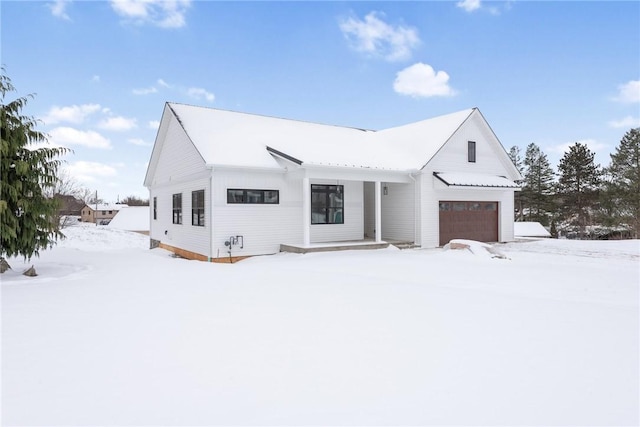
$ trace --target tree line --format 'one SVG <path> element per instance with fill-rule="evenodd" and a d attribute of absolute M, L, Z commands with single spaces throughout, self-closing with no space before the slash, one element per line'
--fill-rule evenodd
<path fill-rule="evenodd" d="M 553 170 L 545 153 L 534 143 L 528 144 L 523 158 L 520 148 L 515 146 L 510 149 L 509 156 L 524 178 L 519 183 L 522 189 L 514 195 L 516 221 L 535 221 L 549 227 L 554 238 L 560 235 L 581 238 L 603 238 L 607 237 L 630 238 L 638 238 L 640 229 L 640 128 L 634 128 L 627 131 L 611 156 L 610 164 L 605 167 L 595 163 L 595 153 L 582 143 L 578 142 L 571 145 L 558 164 L 557 172 Z"/>

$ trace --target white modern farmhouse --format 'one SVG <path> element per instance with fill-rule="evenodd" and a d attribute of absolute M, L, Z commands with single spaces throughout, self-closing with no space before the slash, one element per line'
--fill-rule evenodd
<path fill-rule="evenodd" d="M 398 127 L 377 131 L 327 125 L 172 103 L 166 103 L 145 179 L 145 186 L 150 190 L 150 236 L 153 246 L 160 246 L 190 259 L 215 260 L 274 253 L 284 250 L 301 250 L 333 245 L 357 248 L 399 242 L 411 243 L 422 248 L 439 247 L 455 237 L 490 242 L 509 241 L 514 239 L 514 194 L 520 174 L 479 110 L 474 108 Z"/>

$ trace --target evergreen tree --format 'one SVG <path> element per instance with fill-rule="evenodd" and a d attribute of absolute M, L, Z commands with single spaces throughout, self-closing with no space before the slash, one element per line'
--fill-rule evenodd
<path fill-rule="evenodd" d="M 560 161 L 559 168 L 560 176 L 558 186 L 563 202 L 563 216 L 572 224 L 579 226 L 581 237 L 584 236 L 586 226 L 590 223 L 591 212 L 597 204 L 601 173 L 600 166 L 594 163 L 595 153 L 588 149 L 586 145 L 576 142 L 563 157 Z"/>
<path fill-rule="evenodd" d="M 522 161 L 520 148 L 517 146 L 512 146 L 509 151 L 508 154 L 510 158 L 521 175 L 524 175 L 523 161 Z M 514 204 L 516 211 L 516 221 L 523 221 L 523 201 L 522 194 L 519 190 L 514 193 Z M 519 180 L 515 182 L 520 185 L 523 181 Z"/>
<path fill-rule="evenodd" d="M 554 190 L 554 178 L 555 174 L 549 163 L 546 154 L 533 142 L 527 146 L 524 162 L 524 177 L 521 195 L 523 200 L 523 204 L 527 212 L 527 220 L 540 222 L 544 225 L 548 225 L 550 217 L 553 213 L 553 203 L 552 199 Z"/>
<path fill-rule="evenodd" d="M 508 154 L 513 163 L 516 167 L 518 171 L 522 174 L 524 173 L 523 163 L 521 155 L 521 151 L 519 147 L 517 146 L 512 146 L 509 151 Z"/>
<path fill-rule="evenodd" d="M 595 219 L 597 223 L 606 227 L 613 227 L 621 225 L 623 216 L 619 199 L 619 195 L 617 193 L 614 178 L 609 169 L 605 168 L 602 172 L 600 180 L 600 190 L 597 215 Z"/>
<path fill-rule="evenodd" d="M 47 138 L 44 134 L 36 130 L 37 120 L 32 117 L 24 116 L 21 112 L 31 95 L 10 101 L 6 100 L 7 93 L 16 91 L 3 69 L 0 78 L 0 90 L 2 97 L 0 108 L 1 135 L 0 155 L 0 236 L 1 240 L 0 258 L 16 256 L 22 256 L 27 259 L 39 254 L 39 250 L 52 246 L 58 237 L 63 237 L 59 230 L 59 225 L 55 219 L 57 211 L 57 200 L 46 197 L 46 190 L 56 184 L 56 174 L 61 161 L 56 158 L 69 150 L 62 148 L 38 147 L 34 144 L 46 142 Z"/>
<path fill-rule="evenodd" d="M 610 177 L 609 183 L 610 197 L 614 202 L 617 209 L 617 216 L 621 222 L 629 225 L 632 230 L 635 239 L 640 235 L 640 128 L 636 128 L 628 131 L 623 137 L 619 145 L 616 149 L 615 153 L 611 154 L 611 162 L 606 171 Z"/>

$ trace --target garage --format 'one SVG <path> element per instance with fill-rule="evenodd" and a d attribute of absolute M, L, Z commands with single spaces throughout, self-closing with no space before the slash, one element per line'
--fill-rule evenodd
<path fill-rule="evenodd" d="M 498 241 L 498 201 L 439 201 L 439 232 L 440 236 L 439 241 L 440 247 L 446 244 L 453 239 L 466 239 L 484 242 L 494 242 Z"/>

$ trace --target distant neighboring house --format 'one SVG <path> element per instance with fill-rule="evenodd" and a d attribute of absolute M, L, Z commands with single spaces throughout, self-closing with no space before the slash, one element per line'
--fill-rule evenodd
<path fill-rule="evenodd" d="M 347 241 L 406 242 L 425 248 L 440 247 L 456 237 L 485 242 L 514 240 L 514 191 L 521 176 L 498 139 L 478 109 L 473 108 L 402 126 L 376 131 L 306 122 L 172 103 L 166 103 L 144 182 L 150 193 L 150 235 L 152 246 L 160 246 L 190 258 L 214 260 L 229 256 L 245 256 L 277 253 L 287 244 L 303 247 Z"/>
<path fill-rule="evenodd" d="M 109 224 L 109 227 L 124 230 L 131 231 L 147 235 L 149 234 L 150 220 L 150 210 L 149 206 L 130 206 L 126 209 L 122 209 L 115 218 L 113 218 Z"/>
<path fill-rule="evenodd" d="M 81 211 L 81 221 L 97 223 L 104 225 L 108 224 L 116 215 L 121 209 L 128 208 L 128 206 L 123 204 L 85 204 Z"/>
<path fill-rule="evenodd" d="M 81 211 L 85 205 L 84 201 L 75 198 L 74 196 L 70 195 L 54 194 L 53 198 L 59 201 L 60 205 L 59 210 L 59 215 L 64 216 L 81 216 Z"/>

